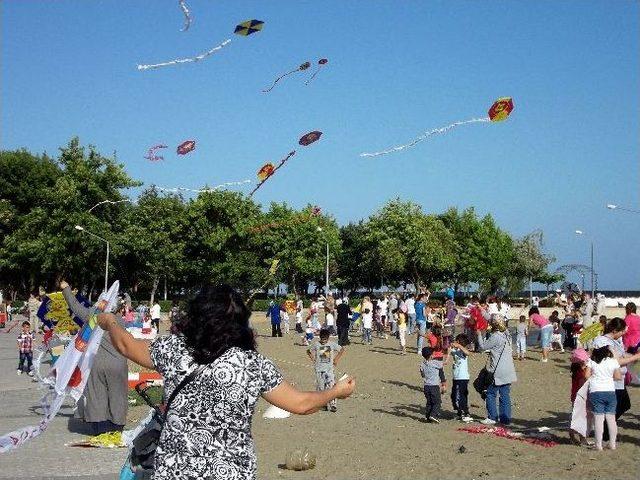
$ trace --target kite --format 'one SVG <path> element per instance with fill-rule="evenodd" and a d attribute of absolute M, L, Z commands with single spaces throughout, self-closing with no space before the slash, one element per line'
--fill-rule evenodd
<path fill-rule="evenodd" d="M 189 153 L 195 149 L 196 145 L 196 144 L 195 140 L 186 140 L 177 147 L 177 154 L 181 155 L 185 155 Z"/>
<path fill-rule="evenodd" d="M 138 64 L 137 67 L 138 70 L 143 70 L 154 69 L 167 66 L 185 63 L 192 63 L 197 62 L 206 58 L 212 55 L 218 51 L 231 42 L 231 39 L 226 39 L 225 41 L 201 54 L 193 57 L 190 57 L 163 62 L 155 64 Z"/>
<path fill-rule="evenodd" d="M 497 99 L 494 103 L 490 108 L 488 112 L 489 119 L 493 122 L 497 122 L 502 121 L 508 118 L 514 107 L 512 97 L 502 97 Z"/>
<path fill-rule="evenodd" d="M 299 144 L 303 146 L 307 146 L 315 142 L 321 138 L 322 132 L 318 131 L 312 131 L 302 136 L 299 141 Z"/>
<path fill-rule="evenodd" d="M 301 71 L 307 70 L 311 65 L 309 61 L 305 62 L 295 69 L 288 72 L 279 76 L 273 83 L 270 87 L 261 91 L 264 93 L 270 92 L 276 85 L 281 79 L 296 72 Z"/>
<path fill-rule="evenodd" d="M 313 206 L 306 215 L 302 215 L 295 220 L 291 221 L 289 220 L 285 221 L 273 222 L 256 226 L 249 230 L 250 233 L 259 233 L 267 229 L 272 228 L 276 228 L 280 227 L 284 225 L 293 225 L 305 222 L 310 220 L 311 218 L 319 216 L 321 213 L 321 208 L 317 206 Z"/>
<path fill-rule="evenodd" d="M 272 176 L 274 175 L 276 171 L 282 167 L 296 152 L 295 149 L 287 154 L 287 156 L 282 159 L 279 164 L 275 167 L 270 163 L 265 164 L 258 172 L 258 177 L 260 181 L 248 196 L 252 197 L 255 192 Z"/>
<path fill-rule="evenodd" d="M 431 130 L 418 137 L 410 143 L 394 147 L 381 151 L 369 153 L 361 153 L 359 157 L 373 157 L 385 155 L 401 151 L 411 147 L 434 135 L 445 133 L 454 128 L 463 125 L 484 122 L 497 122 L 505 120 L 510 114 L 514 108 L 512 97 L 500 97 L 491 107 L 488 113 L 488 117 L 479 118 L 475 118 L 468 120 L 455 122 L 449 125 Z"/>
<path fill-rule="evenodd" d="M 262 30 L 264 23 L 263 21 L 252 19 L 253 20 L 248 20 L 237 25 L 233 33 L 243 36 L 247 36 Z"/>
<path fill-rule="evenodd" d="M 197 189 L 193 189 L 182 187 L 167 188 L 161 187 L 156 187 L 158 190 L 176 193 L 181 192 L 207 193 L 214 192 L 224 187 L 231 186 L 241 185 L 252 182 L 247 178 L 246 180 L 233 182 L 227 182 L 211 188 Z"/>
<path fill-rule="evenodd" d="M 324 58 L 323 58 L 318 61 L 318 66 L 317 68 L 312 75 L 305 83 L 305 85 L 308 85 L 315 77 L 318 74 L 322 67 L 328 63 L 328 59 Z"/>
<path fill-rule="evenodd" d="M 75 340 L 69 343 L 44 380 L 48 389 L 40 401 L 45 415 L 37 426 L 33 425 L 21 428 L 0 437 L 0 454 L 15 449 L 44 432 L 61 407 L 66 397 L 70 396 L 77 402 L 82 395 L 104 332 L 97 324 L 96 315 L 101 312 L 110 312 L 116 307 L 119 282 L 115 281 L 107 292 L 101 294 L 96 304 L 91 308 L 90 316 L 85 322 L 82 328 L 75 336 Z"/>
<path fill-rule="evenodd" d="M 257 173 L 258 178 L 262 181 L 266 180 L 266 179 L 274 173 L 275 169 L 274 165 L 272 163 L 268 163 L 261 167 L 261 168 Z"/>
<path fill-rule="evenodd" d="M 188 30 L 191 24 L 192 20 L 190 14 L 190 12 L 184 0 L 179 0 L 179 5 L 184 15 L 184 23 L 183 27 L 180 31 L 184 31 Z"/>
<path fill-rule="evenodd" d="M 151 161 L 155 161 L 164 160 L 164 157 L 156 154 L 156 150 L 161 149 L 168 148 L 168 146 L 163 144 L 159 144 L 153 146 L 149 149 L 147 154 L 144 158 L 149 160 Z"/>

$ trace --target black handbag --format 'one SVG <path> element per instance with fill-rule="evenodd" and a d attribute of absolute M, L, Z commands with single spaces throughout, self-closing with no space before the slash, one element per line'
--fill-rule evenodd
<path fill-rule="evenodd" d="M 481 369 L 476 378 L 473 382 L 473 386 L 475 390 L 479 393 L 482 399 L 486 399 L 487 394 L 487 390 L 489 386 L 493 385 L 494 381 L 494 372 L 489 372 L 486 365 Z M 503 354 L 507 344 L 510 341 L 507 337 L 505 343 L 502 350 L 496 363 L 496 367 L 497 367 Z M 490 356 L 488 356 L 487 361 L 488 361 Z"/>
<path fill-rule="evenodd" d="M 130 462 L 134 471 L 153 471 L 155 454 L 163 427 L 167 417 L 170 406 L 180 391 L 201 372 L 204 366 L 200 366 L 189 373 L 172 392 L 167 401 L 164 412 L 156 405 L 152 401 L 142 386 L 144 382 L 139 383 L 135 387 L 136 391 L 147 404 L 152 407 L 154 411 L 152 419 L 138 435 L 134 438 L 130 456 Z"/>

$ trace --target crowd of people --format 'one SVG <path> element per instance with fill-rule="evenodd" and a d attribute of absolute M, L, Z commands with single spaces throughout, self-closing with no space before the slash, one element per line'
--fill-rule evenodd
<path fill-rule="evenodd" d="M 517 381 L 514 360 L 524 361 L 527 347 L 537 335 L 543 364 L 548 362 L 551 350 L 571 351 L 571 401 L 576 403 L 581 388 L 589 381 L 586 419 L 598 450 L 608 441 L 610 449 L 616 449 L 617 419 L 631 408 L 627 387 L 633 376 L 626 366 L 640 359 L 640 318 L 633 303 L 626 304 L 626 317 L 606 319 L 598 301 L 593 301 L 588 294 L 569 296 L 555 295 L 555 309 L 547 319 L 536 304 L 528 308 L 528 315 L 518 314 L 515 326 L 510 331 L 511 306 L 500 297 L 470 298 L 458 306 L 451 291 L 440 304 L 431 300 L 431 292 L 383 294 L 377 297 L 367 296 L 353 305 L 348 298 L 313 298 L 307 309 L 301 299 L 270 302 L 267 312 L 273 337 L 301 336 L 314 367 L 316 392 L 303 392 L 284 381 L 275 365 L 256 351 L 255 332 L 249 320 L 250 311 L 231 287 L 206 287 L 182 311 L 176 304 L 169 312 L 172 327 L 168 334 L 151 341 L 134 337 L 126 328 L 137 322 L 159 331 L 161 314 L 159 302 L 138 305 L 136 312 L 125 295 L 116 313 L 99 315 L 99 325 L 106 330 L 77 415 L 89 426 L 92 434 L 122 430 L 127 420 L 127 359 L 163 374 L 166 396 L 188 379 L 194 384 L 172 408 L 171 414 L 208 438 L 219 438 L 224 429 L 226 441 L 195 444 L 169 423 L 161 435 L 154 478 L 171 478 L 176 469 L 189 468 L 205 476 L 219 464 L 249 478 L 255 473 L 255 456 L 250 438 L 250 419 L 258 397 L 293 413 L 306 414 L 322 409 L 337 412 L 336 399 L 348 397 L 356 386 L 352 377 L 336 381 L 335 368 L 353 342 L 371 346 L 375 341 L 396 337 L 400 354 L 419 353 L 425 405 L 425 421 L 438 424 L 442 419 L 443 395 L 450 391 L 451 407 L 461 422 L 474 422 L 469 410 L 469 383 L 485 400 L 486 418 L 478 420 L 485 425 L 509 425 L 512 421 L 511 385 Z M 28 305 L 29 320 L 23 322 L 18 338 L 19 373 L 30 373 L 35 333 L 45 328 L 30 315 L 39 309 L 36 295 Z M 65 281 L 59 285 L 71 312 L 85 322 L 90 310 L 81 303 Z M 469 368 L 470 360 L 485 365 L 472 383 Z M 580 334 L 596 323 L 602 327 L 595 337 L 584 338 Z M 242 426 L 228 430 L 228 414 Z M 590 441 L 573 431 L 570 437 L 577 443 Z M 194 407 L 206 421 L 191 420 Z M 190 402 L 194 398 L 212 397 L 212 402 Z M 206 461 L 195 464 L 191 455 L 207 457 Z M 224 411 L 223 417 L 210 416 L 219 407 Z M 407 337 L 415 335 L 414 346 L 407 345 Z M 185 448 L 175 449 L 178 436 Z M 295 318 L 295 329 L 290 329 L 290 320 Z"/>

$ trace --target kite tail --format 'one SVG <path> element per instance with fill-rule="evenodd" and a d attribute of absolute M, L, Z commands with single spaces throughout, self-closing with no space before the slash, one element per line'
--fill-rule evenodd
<path fill-rule="evenodd" d="M 308 85 L 316 76 L 320 71 L 322 67 L 320 66 L 317 67 L 317 68 L 311 76 L 305 83 L 305 85 Z"/>
<path fill-rule="evenodd" d="M 192 21 L 191 17 L 190 12 L 184 0 L 179 0 L 179 5 L 184 15 L 184 23 L 183 27 L 180 31 L 185 31 L 189 29 L 190 26 Z"/>
<path fill-rule="evenodd" d="M 222 188 L 230 186 L 237 186 L 249 183 L 252 181 L 248 179 L 244 179 L 246 180 L 231 182 L 227 182 L 216 186 L 212 188 L 202 189 L 192 189 L 184 187 L 169 188 L 155 186 L 158 190 L 176 193 L 182 191 L 186 192 L 205 193 L 214 192 Z"/>
<path fill-rule="evenodd" d="M 426 139 L 434 135 L 445 133 L 454 128 L 462 125 L 481 122 L 491 122 L 487 116 L 482 118 L 476 118 L 468 120 L 455 122 L 447 126 L 431 130 L 418 137 L 410 143 L 390 148 L 382 151 L 369 153 L 361 153 L 359 157 L 373 157 L 385 155 L 403 150 L 412 147 Z"/>
<path fill-rule="evenodd" d="M 256 191 L 270 178 L 275 174 L 277 170 L 281 168 L 296 152 L 294 149 L 293 151 L 289 152 L 289 154 L 281 160 L 277 167 L 275 167 L 272 173 L 267 177 L 259 183 L 256 186 L 249 194 L 249 198 L 251 198 Z"/>
<path fill-rule="evenodd" d="M 162 67 L 184 63 L 188 63 L 197 62 L 213 54 L 231 42 L 231 39 L 226 39 L 222 43 L 199 55 L 192 57 L 185 58 L 181 59 L 177 59 L 170 61 L 154 64 L 138 64 L 137 69 L 142 71 L 150 69 L 154 69 Z"/>
<path fill-rule="evenodd" d="M 296 69 L 286 73 L 278 77 L 269 88 L 262 90 L 263 94 L 271 91 L 281 79 L 296 72 L 300 70 L 301 69 L 297 68 Z"/>

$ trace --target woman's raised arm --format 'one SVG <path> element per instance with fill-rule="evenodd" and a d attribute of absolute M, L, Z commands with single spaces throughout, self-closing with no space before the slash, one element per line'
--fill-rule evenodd
<path fill-rule="evenodd" d="M 344 399 L 351 395 L 355 388 L 355 379 L 349 376 L 347 379 L 337 382 L 331 389 L 322 391 L 302 391 L 297 389 L 289 383 L 284 381 L 278 386 L 270 391 L 263 394 L 263 398 L 272 404 L 294 414 L 305 415 L 314 413 L 331 401 L 337 398 Z"/>
<path fill-rule="evenodd" d="M 120 325 L 113 314 L 109 313 L 102 313 L 97 316 L 99 326 L 110 334 L 112 344 L 124 357 L 146 368 L 156 369 L 151 359 L 149 348 L 150 342 L 147 340 L 136 339 Z"/>

